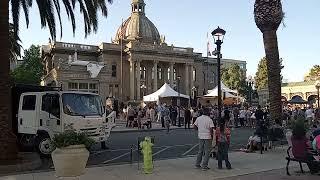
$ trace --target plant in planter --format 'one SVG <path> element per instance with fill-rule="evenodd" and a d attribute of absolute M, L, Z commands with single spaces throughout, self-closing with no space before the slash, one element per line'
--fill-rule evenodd
<path fill-rule="evenodd" d="M 52 157 L 56 173 L 56 176 L 61 177 L 74 177 L 79 176 L 85 173 L 85 169 L 87 161 L 89 156 L 89 151 L 87 150 L 93 143 L 94 145 L 94 140 L 90 138 L 84 133 L 78 133 L 74 131 L 66 131 L 62 133 L 57 135 L 53 139 L 53 143 L 56 148 L 52 153 Z"/>

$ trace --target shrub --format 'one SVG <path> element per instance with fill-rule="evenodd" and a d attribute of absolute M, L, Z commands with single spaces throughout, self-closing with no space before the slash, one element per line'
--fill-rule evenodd
<path fill-rule="evenodd" d="M 66 147 L 72 145 L 79 145 L 83 144 L 88 149 L 96 142 L 91 138 L 90 138 L 84 133 L 78 133 L 74 131 L 69 130 L 59 134 L 55 135 L 53 139 L 53 143 L 55 147 L 60 148 Z"/>

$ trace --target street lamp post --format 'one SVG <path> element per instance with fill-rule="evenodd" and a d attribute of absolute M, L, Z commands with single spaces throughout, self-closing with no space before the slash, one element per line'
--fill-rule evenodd
<path fill-rule="evenodd" d="M 177 84 L 178 98 L 177 102 L 178 110 L 179 111 L 178 114 L 178 127 L 181 127 L 180 114 L 180 82 L 181 76 L 178 76 L 177 79 Z"/>
<path fill-rule="evenodd" d="M 318 81 L 320 80 L 316 81 L 315 86 L 317 90 L 317 101 L 318 99 L 317 105 L 319 109 L 320 107 L 320 91 L 319 93 L 320 89 L 320 81 Z"/>
<path fill-rule="evenodd" d="M 145 95 L 145 92 L 146 88 L 147 88 L 145 84 L 143 84 L 143 86 L 142 84 L 140 88 L 142 89 L 142 97 L 146 96 Z"/>
<path fill-rule="evenodd" d="M 252 92 L 253 80 L 251 76 L 250 75 L 247 79 L 247 85 L 249 89 L 248 92 L 249 93 L 248 96 L 249 105 L 251 108 L 252 104 Z"/>
<path fill-rule="evenodd" d="M 226 33 L 226 31 L 222 29 L 218 26 L 218 28 L 213 31 L 211 33 L 214 39 L 214 41 L 217 46 L 215 53 L 214 53 L 217 57 L 217 71 L 218 95 L 218 121 L 220 125 L 221 123 L 221 115 L 222 107 L 221 90 L 221 54 L 221 46 L 223 42 L 224 37 Z"/>

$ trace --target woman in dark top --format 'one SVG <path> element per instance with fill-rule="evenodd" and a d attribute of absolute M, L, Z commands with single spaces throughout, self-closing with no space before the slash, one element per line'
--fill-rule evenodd
<path fill-rule="evenodd" d="M 314 162 L 315 159 L 314 158 L 310 151 L 311 147 L 310 148 L 310 143 L 307 137 L 306 136 L 306 131 L 301 129 L 295 128 L 294 128 L 292 133 L 293 133 L 291 140 L 292 140 L 292 152 L 293 156 L 297 159 L 301 159 L 311 161 L 308 163 L 307 164 L 312 174 L 315 173 L 319 172 L 319 163 Z"/>

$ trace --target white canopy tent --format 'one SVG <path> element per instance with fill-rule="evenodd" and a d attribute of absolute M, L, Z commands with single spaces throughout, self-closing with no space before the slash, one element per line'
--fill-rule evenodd
<path fill-rule="evenodd" d="M 180 93 L 180 94 L 174 90 L 166 83 L 163 86 L 155 92 L 149 95 L 144 96 L 143 99 L 144 102 L 152 102 L 159 101 L 159 98 L 170 97 L 180 97 L 189 99 L 190 97 L 186 95 Z"/>
<path fill-rule="evenodd" d="M 233 90 L 229 88 L 224 84 L 221 82 L 221 88 L 222 92 L 235 93 L 237 94 L 239 92 L 237 90 Z M 216 93 L 218 88 L 217 85 L 214 89 L 210 90 L 208 90 L 208 94 L 210 94 L 212 91 L 216 91 Z"/>
<path fill-rule="evenodd" d="M 203 96 L 206 97 L 217 97 L 218 95 L 218 88 L 216 88 L 212 90 L 209 91 L 211 92 L 206 95 Z M 225 94 L 225 98 L 238 98 L 238 97 L 223 89 L 221 89 L 223 94 L 224 92 Z"/>

